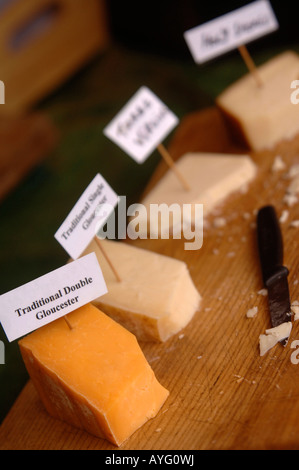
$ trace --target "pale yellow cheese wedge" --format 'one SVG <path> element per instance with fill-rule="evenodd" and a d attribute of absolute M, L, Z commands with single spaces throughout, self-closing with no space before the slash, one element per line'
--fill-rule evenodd
<path fill-rule="evenodd" d="M 265 334 L 260 335 L 259 339 L 260 349 L 260 356 L 263 356 L 272 348 L 279 342 L 288 339 L 291 333 L 292 327 L 292 322 L 286 322 L 274 327 L 266 330 Z"/>
<path fill-rule="evenodd" d="M 244 188 L 256 175 L 256 166 L 248 155 L 233 155 L 213 153 L 186 153 L 176 163 L 178 169 L 190 186 L 190 190 L 185 190 L 179 183 L 173 172 L 169 170 L 165 175 L 141 202 L 145 208 L 138 216 L 141 227 L 150 232 L 162 235 L 174 224 L 173 217 L 169 217 L 169 213 L 161 211 L 161 218 L 157 218 L 152 206 L 165 205 L 170 208 L 177 206 L 183 222 L 199 227 L 199 222 L 195 207 L 199 204 L 203 204 L 204 217 L 223 202 L 227 196 L 236 191 Z M 176 233 L 180 227 L 183 233 L 183 223 L 179 222 L 172 232 Z M 184 209 L 184 205 L 191 205 L 190 218 L 188 211 Z M 147 218 L 147 222 L 141 218 Z"/>
<path fill-rule="evenodd" d="M 282 140 L 292 138 L 299 132 L 298 105 L 292 103 L 291 98 L 291 83 L 299 78 L 299 56 L 291 51 L 286 51 L 258 67 L 258 74 L 264 85 L 259 87 L 251 75 L 247 74 L 227 88 L 216 98 L 216 103 L 223 112 L 235 136 L 245 141 L 249 148 L 255 151 L 272 148 Z"/>
<path fill-rule="evenodd" d="M 122 282 L 118 281 L 95 241 L 91 243 L 82 255 L 83 256 L 91 252 L 95 252 L 98 259 L 107 285 L 108 293 L 92 302 L 103 311 L 135 334 L 138 340 L 163 342 L 181 330 L 190 322 L 200 305 L 201 297 L 191 278 L 186 264 L 179 260 L 132 246 L 127 243 L 108 240 L 101 240 L 105 252 L 109 257 Z"/>
<path fill-rule="evenodd" d="M 168 391 L 160 385 L 145 358 L 134 335 L 89 303 L 68 315 L 68 320 L 72 327 L 71 330 L 63 318 L 57 320 L 35 331 L 19 341 L 20 349 L 28 372 L 39 393 L 41 399 L 50 415 L 67 422 L 76 427 L 81 428 L 98 437 L 105 438 L 118 447 L 149 419 L 155 417 L 169 395 Z"/>

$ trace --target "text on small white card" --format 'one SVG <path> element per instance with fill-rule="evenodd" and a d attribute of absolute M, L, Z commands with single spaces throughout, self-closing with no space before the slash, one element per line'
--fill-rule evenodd
<path fill-rule="evenodd" d="M 246 44 L 278 29 L 279 25 L 269 0 L 258 0 L 247 5 L 201 25 L 193 28 L 183 34 L 192 55 L 196 63 L 203 63 L 229 51 L 233 49 Z"/>
<path fill-rule="evenodd" d="M 143 163 L 170 132 L 178 123 L 178 119 L 172 111 L 150 90 L 146 87 L 141 87 L 103 131 L 105 135 L 113 141 L 138 163 Z"/>
<path fill-rule="evenodd" d="M 61 317 L 66 315 L 82 306 L 107 293 L 107 287 L 95 253 L 91 253 L 20 287 L 0 296 L 0 318 L 2 326 L 9 341 L 13 341 Z"/>
<path fill-rule="evenodd" d="M 54 235 L 56 239 L 73 259 L 77 259 L 109 218 L 118 202 L 118 196 L 100 174 L 97 174 L 81 196 L 63 223 Z"/>

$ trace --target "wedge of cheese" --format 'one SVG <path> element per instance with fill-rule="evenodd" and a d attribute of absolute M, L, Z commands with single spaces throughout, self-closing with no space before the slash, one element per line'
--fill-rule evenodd
<path fill-rule="evenodd" d="M 205 216 L 221 203 L 232 193 L 245 187 L 256 175 L 256 166 L 248 155 L 235 155 L 208 153 L 186 153 L 176 163 L 178 169 L 190 186 L 190 190 L 185 190 L 178 182 L 174 174 L 169 170 L 164 176 L 142 201 L 142 206 L 146 209 L 139 212 L 139 226 L 144 227 L 144 231 L 162 236 L 169 231 L 175 234 L 181 231 L 183 237 L 184 225 L 197 226 L 198 230 L 200 221 L 196 213 L 196 205 L 203 204 L 203 209 Z M 158 217 L 156 216 L 157 212 L 155 208 L 159 206 L 169 207 L 169 211 L 162 209 Z M 186 205 L 191 208 L 188 212 Z"/>
<path fill-rule="evenodd" d="M 201 297 L 190 276 L 187 266 L 184 262 L 146 250 L 134 247 L 126 243 L 107 240 L 101 240 L 102 246 L 120 276 L 121 282 L 117 281 L 113 272 L 95 241 L 91 243 L 82 255 L 95 252 L 100 264 L 108 289 L 108 293 L 92 302 L 118 322 L 134 333 L 139 340 L 163 342 L 181 330 L 190 322 L 200 305 Z"/>
<path fill-rule="evenodd" d="M 288 340 L 291 333 L 292 327 L 292 322 L 286 322 L 274 327 L 266 330 L 265 334 L 260 335 L 259 339 L 260 351 L 260 356 L 263 356 L 279 342 L 284 340 Z"/>
<path fill-rule="evenodd" d="M 72 328 L 71 330 L 63 318 L 57 320 L 35 331 L 19 341 L 20 350 L 29 374 L 38 391 L 47 411 L 54 417 L 65 421 L 98 437 L 106 439 L 118 447 L 147 421 L 156 416 L 169 394 L 165 388 L 160 385 L 145 358 L 134 335 L 115 322 L 90 303 L 67 315 Z"/>
<path fill-rule="evenodd" d="M 263 85 L 259 87 L 251 75 L 247 74 L 229 87 L 216 99 L 216 103 L 223 112 L 231 130 L 236 137 L 246 143 L 249 148 L 255 151 L 272 148 L 282 140 L 293 138 L 299 131 L 298 108 L 291 100 L 291 83 L 299 78 L 299 56 L 291 51 L 287 51 L 270 60 L 258 68 L 258 73 Z"/>

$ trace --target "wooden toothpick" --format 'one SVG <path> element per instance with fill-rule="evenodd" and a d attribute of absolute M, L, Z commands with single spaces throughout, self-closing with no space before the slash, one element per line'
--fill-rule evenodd
<path fill-rule="evenodd" d="M 184 188 L 185 190 L 189 191 L 190 187 L 187 182 L 183 176 L 179 171 L 176 165 L 171 156 L 163 144 L 159 144 L 157 148 L 162 157 L 166 163 L 169 167 L 175 174 Z"/>
<path fill-rule="evenodd" d="M 73 328 L 68 319 L 67 316 L 65 316 L 63 317 L 66 323 L 70 330 L 73 330 Z"/>
<path fill-rule="evenodd" d="M 246 46 L 242 45 L 238 47 L 238 49 L 250 73 L 251 73 L 255 80 L 258 86 L 258 87 L 262 87 L 263 83 L 261 79 L 256 66 Z"/>
<path fill-rule="evenodd" d="M 97 244 L 109 265 L 115 276 L 115 277 L 119 283 L 120 281 L 121 283 L 121 279 L 118 273 L 110 259 L 106 252 L 103 248 L 102 243 L 101 243 L 99 238 L 97 237 L 96 237 L 94 238 Z"/>

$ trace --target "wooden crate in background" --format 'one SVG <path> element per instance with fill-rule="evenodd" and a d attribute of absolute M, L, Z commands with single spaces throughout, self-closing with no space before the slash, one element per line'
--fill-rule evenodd
<path fill-rule="evenodd" d="M 5 105 L 0 106 L 0 114 L 26 112 L 38 101 L 54 90 L 97 53 L 105 49 L 109 42 L 109 34 L 104 0 L 0 0 L 0 79 L 5 85 Z"/>

